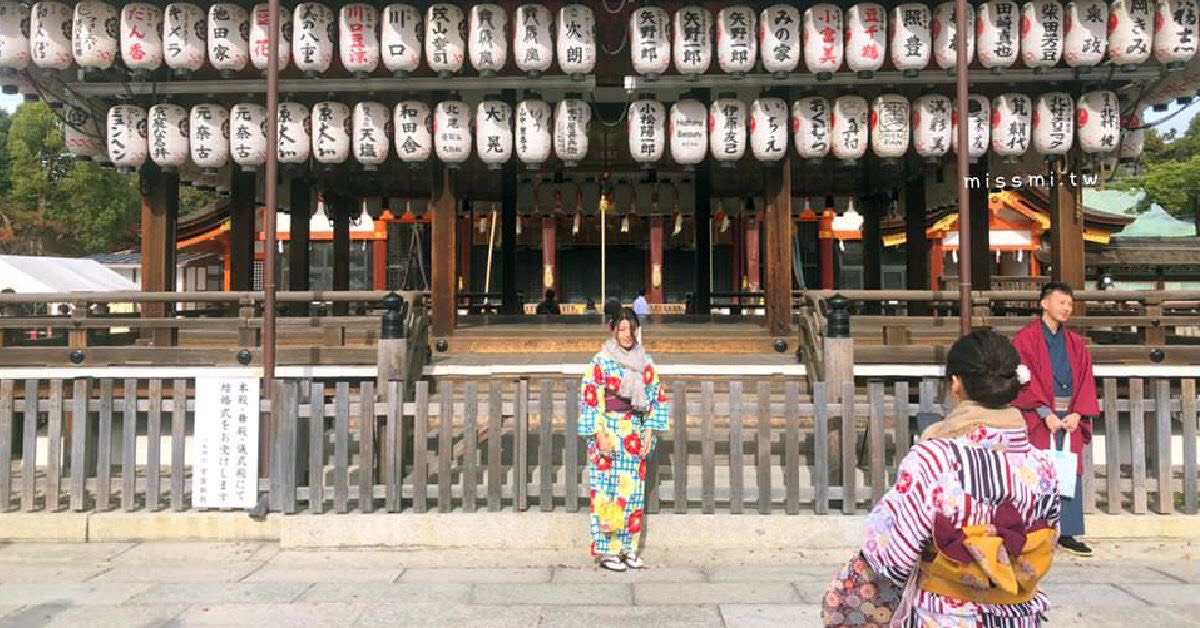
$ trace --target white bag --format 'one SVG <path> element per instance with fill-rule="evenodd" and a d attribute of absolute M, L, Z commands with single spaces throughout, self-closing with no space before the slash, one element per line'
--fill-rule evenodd
<path fill-rule="evenodd" d="M 1055 444 L 1058 440 L 1054 434 L 1051 435 L 1051 448 L 1048 453 L 1051 457 L 1056 471 L 1059 493 L 1061 497 L 1074 498 L 1077 478 L 1076 472 L 1078 463 L 1077 454 L 1070 451 L 1070 436 L 1068 432 L 1062 439 L 1061 448 Z"/>

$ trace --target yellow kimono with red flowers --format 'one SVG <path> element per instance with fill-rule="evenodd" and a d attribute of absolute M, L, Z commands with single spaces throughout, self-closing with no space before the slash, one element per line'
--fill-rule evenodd
<path fill-rule="evenodd" d="M 614 394 L 619 390 L 624 368 L 601 351 L 594 356 L 581 380 L 581 405 L 578 431 L 581 436 L 589 437 L 588 454 L 591 511 L 589 525 L 592 542 L 590 550 L 593 556 L 636 552 L 644 515 L 643 507 L 645 491 L 646 460 L 654 448 L 653 430 L 669 430 L 669 406 L 652 359 L 647 356 L 647 366 L 642 374 L 650 404 L 649 410 L 644 413 L 632 412 L 606 412 L 605 407 L 605 390 Z M 597 440 L 605 441 L 613 451 L 601 451 Z"/>

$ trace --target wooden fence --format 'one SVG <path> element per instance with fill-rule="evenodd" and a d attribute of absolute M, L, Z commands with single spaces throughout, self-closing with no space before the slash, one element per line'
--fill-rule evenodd
<path fill-rule="evenodd" d="M 396 382 L 381 396 L 373 380 L 338 381 L 286 380 L 276 384 L 273 431 L 264 441 L 271 452 L 271 477 L 260 482 L 275 510 L 287 513 L 515 510 L 578 512 L 587 508 L 586 447 L 576 435 L 579 415 L 578 379 L 517 380 L 497 378 L 417 384 L 414 397 L 402 403 Z M 940 413 L 938 380 L 861 381 L 857 397 L 853 384 L 836 392 L 819 383 L 808 390 L 800 380 L 745 381 L 736 380 L 668 381 L 672 426 L 659 440 L 649 468 L 648 512 L 797 514 L 803 512 L 852 514 L 869 508 L 894 481 L 895 469 L 917 433 L 917 413 Z M 190 511 L 195 397 L 191 379 L 71 379 L 0 381 L 0 511 Z M 1085 455 L 1085 511 L 1197 513 L 1197 400 L 1195 379 L 1113 379 L 1100 380 L 1103 413 L 1096 421 L 1098 464 Z"/>

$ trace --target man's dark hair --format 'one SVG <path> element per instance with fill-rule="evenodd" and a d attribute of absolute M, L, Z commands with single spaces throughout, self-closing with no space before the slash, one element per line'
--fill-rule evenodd
<path fill-rule="evenodd" d="M 992 331 L 980 330 L 963 337 L 954 343 L 947 355 L 946 377 L 958 376 L 961 380 L 967 398 L 987 408 L 996 409 L 1009 405 L 1021 390 L 1016 368 L 1021 364 L 1019 355 L 1008 339 Z"/>
<path fill-rule="evenodd" d="M 638 292 L 638 296 L 640 297 L 644 297 L 646 294 L 646 290 L 644 289 L 640 289 Z"/>
<path fill-rule="evenodd" d="M 1042 288 L 1039 299 L 1039 301 L 1044 300 L 1053 293 L 1058 292 L 1074 298 L 1073 290 L 1067 283 L 1054 281 L 1046 283 Z"/>
<path fill-rule="evenodd" d="M 552 289 L 547 289 L 545 292 L 545 300 L 550 301 L 554 300 L 556 295 L 555 291 Z"/>

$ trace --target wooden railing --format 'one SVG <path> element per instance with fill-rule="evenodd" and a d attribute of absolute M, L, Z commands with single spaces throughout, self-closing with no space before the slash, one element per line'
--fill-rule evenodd
<path fill-rule="evenodd" d="M 495 379 L 417 383 L 414 397 L 403 401 L 398 382 L 390 383 L 383 396 L 373 380 L 284 380 L 262 408 L 274 411 L 270 478 L 259 483 L 275 509 L 286 513 L 517 510 L 577 512 L 587 507 L 585 444 L 576 434 L 579 417 L 578 379 L 521 380 Z M 856 398 L 853 383 L 836 392 L 819 383 L 808 392 L 796 381 L 732 381 L 667 382 L 672 408 L 672 429 L 660 435 L 649 469 L 649 512 L 798 514 L 855 513 L 872 506 L 895 480 L 895 470 L 919 429 L 917 419 L 937 416 L 939 379 L 870 381 Z M 189 510 L 195 400 L 189 379 L 75 379 L 0 381 L 0 511 Z M 1100 381 L 1103 413 L 1096 420 L 1096 440 L 1085 454 L 1084 495 L 1086 512 L 1197 513 L 1197 400 L 1195 379 L 1114 379 Z"/>

